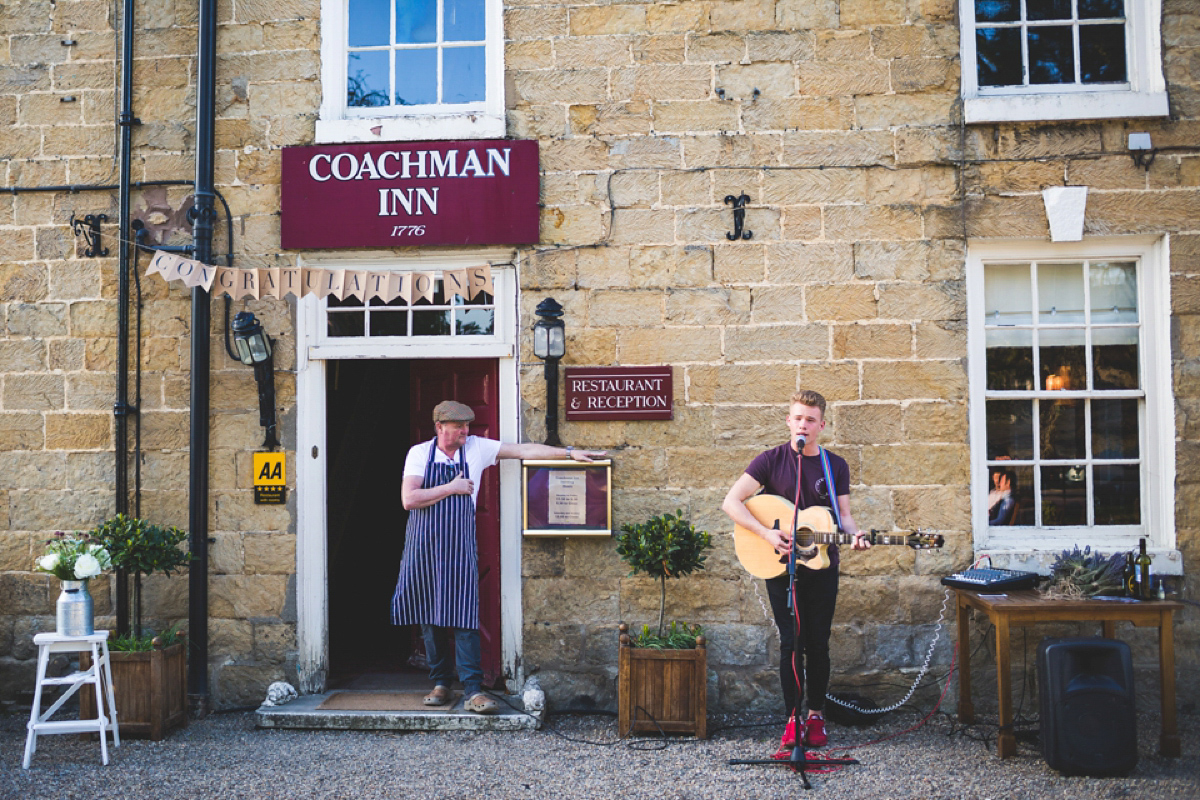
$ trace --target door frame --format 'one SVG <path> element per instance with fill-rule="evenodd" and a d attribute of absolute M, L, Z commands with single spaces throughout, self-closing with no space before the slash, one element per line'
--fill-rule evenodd
<path fill-rule="evenodd" d="M 301 694 L 324 692 L 329 664 L 327 553 L 326 412 L 326 361 L 338 358 L 437 359 L 494 357 L 498 363 L 499 433 L 502 441 L 520 441 L 518 337 L 519 323 L 518 283 L 511 252 L 498 257 L 494 250 L 475 254 L 461 253 L 364 260 L 302 258 L 303 266 L 336 269 L 383 269 L 434 271 L 491 263 L 495 288 L 495 338 L 465 349 L 459 340 L 447 336 L 447 342 L 416 342 L 342 341 L 331 347 L 323 341 L 324 320 L 320 301 L 310 294 L 296 301 L 296 541 L 297 677 Z M 513 692 L 524 683 L 521 649 L 522 616 L 520 463 L 508 458 L 500 462 L 501 633 L 501 669 Z"/>

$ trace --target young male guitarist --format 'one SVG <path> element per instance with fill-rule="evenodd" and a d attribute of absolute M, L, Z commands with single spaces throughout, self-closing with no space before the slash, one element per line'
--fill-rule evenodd
<path fill-rule="evenodd" d="M 761 536 L 783 557 L 789 553 L 793 538 L 790 518 L 776 530 L 765 525 L 754 516 L 744 503 L 760 491 L 792 500 L 799 509 L 815 506 L 829 506 L 843 533 L 853 535 L 853 549 L 868 549 L 871 545 L 865 534 L 860 533 L 849 509 L 849 469 L 844 459 L 819 447 L 818 439 L 825 426 L 826 399 L 816 391 L 806 390 L 793 395 L 786 420 L 790 435 L 788 442 L 757 455 L 729 491 L 721 507 L 735 523 Z M 780 680 L 788 717 L 797 717 L 796 737 L 809 747 L 821 747 L 827 743 L 823 712 L 830 671 L 829 642 L 838 589 L 838 553 L 836 544 L 828 546 L 829 567 L 814 570 L 796 563 L 794 617 L 788 601 L 790 579 L 787 573 L 765 580 L 780 639 Z M 798 714 L 807 664 L 807 720 Z"/>

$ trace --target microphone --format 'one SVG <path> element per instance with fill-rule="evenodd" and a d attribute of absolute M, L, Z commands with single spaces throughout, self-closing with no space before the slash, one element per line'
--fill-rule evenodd
<path fill-rule="evenodd" d="M 798 450 L 803 450 L 806 445 L 806 437 L 803 435 L 799 435 L 797 438 L 797 442 Z"/>

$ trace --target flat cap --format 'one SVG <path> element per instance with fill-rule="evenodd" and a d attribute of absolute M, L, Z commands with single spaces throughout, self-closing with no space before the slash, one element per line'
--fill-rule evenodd
<path fill-rule="evenodd" d="M 433 419 L 434 423 L 443 422 L 472 422 L 475 418 L 475 414 L 469 406 L 452 400 L 446 400 L 439 403 L 433 410 Z"/>

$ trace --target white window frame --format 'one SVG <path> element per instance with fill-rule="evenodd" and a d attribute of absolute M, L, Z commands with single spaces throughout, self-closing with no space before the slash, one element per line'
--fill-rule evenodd
<path fill-rule="evenodd" d="M 510 266 L 511 258 L 499 257 L 492 251 L 480 257 L 462 253 L 413 257 L 366 259 L 324 259 L 301 256 L 300 265 L 308 268 L 395 271 L 441 272 L 478 266 L 482 263 L 491 263 L 494 288 L 494 316 L 493 333 L 488 335 L 377 337 L 329 337 L 326 316 L 326 302 L 310 294 L 304 297 L 297 310 L 306 317 L 306 327 L 310 334 L 307 357 L 314 360 L 344 358 L 511 358 L 516 350 L 515 292 L 516 288 L 515 270 Z"/>
<path fill-rule="evenodd" d="M 976 66 L 975 21 L 974 0 L 959 0 L 960 41 L 965 122 L 970 123 L 1150 117 L 1168 116 L 1169 107 L 1162 62 L 1161 32 L 1162 0 L 1126 0 L 1126 34 L 1128 66 L 1128 84 L 1118 87 L 1075 88 L 1069 91 L 1048 87 L 1032 90 L 1027 87 L 979 88 Z"/>
<path fill-rule="evenodd" d="M 486 78 L 486 101 L 465 106 L 378 107 L 352 108 L 347 105 L 347 0 L 321 0 L 321 76 L 323 97 L 316 126 L 316 140 L 318 144 L 356 142 L 503 138 L 505 134 L 503 0 L 486 0 L 485 8 L 487 32 L 485 48 Z"/>
<path fill-rule="evenodd" d="M 1169 242 L 1166 236 L 1093 238 L 1080 242 L 1052 243 L 1041 240 L 974 240 L 967 243 L 966 276 L 968 315 L 968 360 L 972 519 L 976 554 L 991 556 L 993 566 L 1045 572 L 1061 550 L 1089 544 L 1107 553 L 1136 549 L 1140 537 L 1146 538 L 1158 573 L 1182 574 L 1182 560 L 1175 541 L 1175 422 L 1170 355 L 1170 311 Z M 1139 356 L 1140 384 L 1146 395 L 1139 423 L 1142 427 L 1142 524 L 1114 533 L 1084 526 L 1053 527 L 989 526 L 986 500 L 989 489 L 985 409 L 986 365 L 984 263 L 1078 260 L 1083 259 L 1129 260 L 1138 261 L 1140 345 Z"/>

